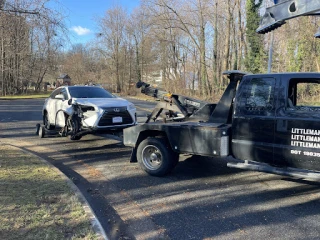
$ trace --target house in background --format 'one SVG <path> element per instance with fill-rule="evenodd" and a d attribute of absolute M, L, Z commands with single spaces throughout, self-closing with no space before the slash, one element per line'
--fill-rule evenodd
<path fill-rule="evenodd" d="M 61 76 L 56 79 L 56 88 L 58 87 L 68 85 L 66 86 L 71 86 L 71 78 L 66 74 L 62 74 Z"/>

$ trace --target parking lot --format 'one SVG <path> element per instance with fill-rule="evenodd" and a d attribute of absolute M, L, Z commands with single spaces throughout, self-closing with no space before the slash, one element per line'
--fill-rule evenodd
<path fill-rule="evenodd" d="M 129 163 L 131 149 L 124 146 L 118 138 L 105 135 L 101 136 L 87 135 L 79 141 L 71 141 L 67 138 L 52 136 L 41 139 L 35 135 L 35 125 L 41 121 L 41 110 L 44 100 L 0 100 L 0 141 L 15 145 L 32 152 L 48 160 L 68 176 L 79 188 L 88 200 L 108 235 L 111 239 L 244 239 L 318 239 L 320 235 L 320 201 L 319 183 L 269 174 L 227 168 L 225 159 L 218 159 L 193 156 L 181 156 L 180 162 L 170 175 L 160 178 L 150 176 L 140 169 L 137 163 Z M 147 111 L 152 109 L 155 103 L 129 99 L 138 107 L 138 122 L 144 122 Z"/>

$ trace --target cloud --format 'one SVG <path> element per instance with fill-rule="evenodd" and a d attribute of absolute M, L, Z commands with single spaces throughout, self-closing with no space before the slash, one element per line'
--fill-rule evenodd
<path fill-rule="evenodd" d="M 86 28 L 84 28 L 80 26 L 74 26 L 70 29 L 73 31 L 78 35 L 80 36 L 87 35 L 91 33 L 91 30 Z"/>

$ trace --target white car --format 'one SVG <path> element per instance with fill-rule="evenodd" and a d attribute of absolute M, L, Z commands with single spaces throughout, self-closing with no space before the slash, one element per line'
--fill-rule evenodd
<path fill-rule="evenodd" d="M 55 129 L 61 130 L 67 132 L 73 129 L 77 129 L 76 133 L 80 132 L 85 133 L 107 132 L 117 131 L 136 124 L 136 110 L 135 105 L 126 100 L 113 95 L 101 87 L 91 86 L 62 86 L 53 91 L 50 96 L 45 101 L 42 112 L 43 116 L 43 123 L 46 129 L 50 130 Z M 69 119 L 74 115 L 75 111 L 79 111 L 79 120 L 76 127 Z M 73 140 L 79 140 L 83 134 L 78 134 L 75 138 L 73 135 Z M 71 122 L 69 126 L 67 122 Z"/>

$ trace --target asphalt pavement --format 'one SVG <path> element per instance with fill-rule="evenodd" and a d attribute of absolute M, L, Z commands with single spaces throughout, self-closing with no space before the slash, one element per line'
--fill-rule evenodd
<path fill-rule="evenodd" d="M 122 145 L 120 139 L 106 135 L 102 136 L 87 135 L 78 141 L 71 141 L 67 138 L 52 136 L 41 139 L 35 135 L 35 125 L 41 121 L 41 110 L 44 100 L 0 100 L 0 141 L 9 143 L 32 152 L 46 159 L 68 176 L 77 186 L 87 199 L 110 239 L 247 239 L 319 239 L 320 235 L 320 200 L 319 182 L 306 181 L 270 174 L 226 168 L 227 159 L 223 159 L 193 156 L 181 156 L 179 163 L 172 173 L 167 176 L 160 178 L 150 176 L 140 169 L 137 163 L 129 163 L 131 149 Z M 146 115 L 156 103 L 130 99 L 138 108 L 138 121 L 142 122 L 146 119 Z"/>

